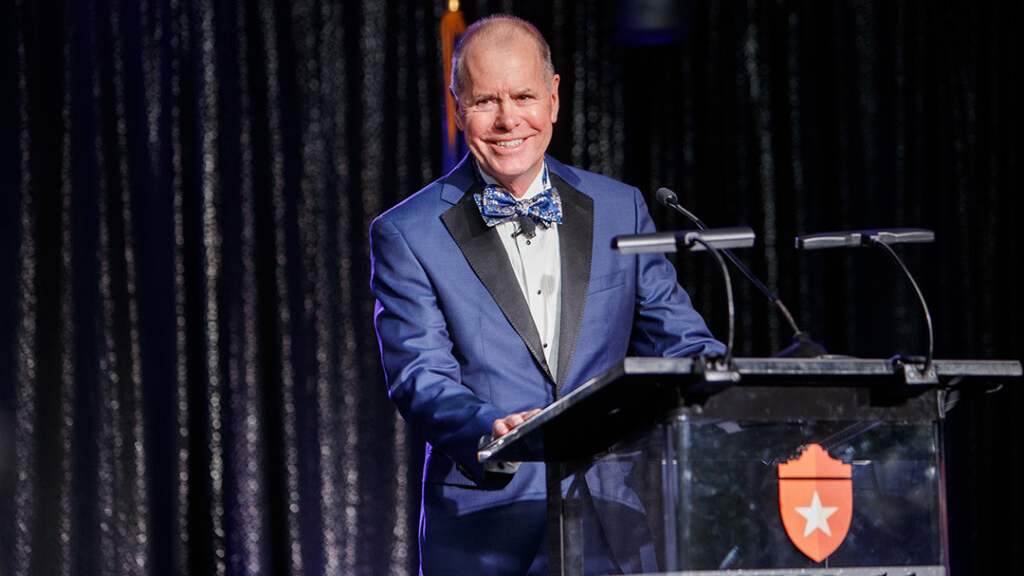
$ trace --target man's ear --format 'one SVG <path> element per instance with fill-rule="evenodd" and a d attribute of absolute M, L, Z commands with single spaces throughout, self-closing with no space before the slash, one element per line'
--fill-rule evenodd
<path fill-rule="evenodd" d="M 551 115 L 550 122 L 556 123 L 559 109 L 559 101 L 558 90 L 560 78 L 558 74 L 555 74 L 552 79 L 551 101 L 552 99 Z"/>

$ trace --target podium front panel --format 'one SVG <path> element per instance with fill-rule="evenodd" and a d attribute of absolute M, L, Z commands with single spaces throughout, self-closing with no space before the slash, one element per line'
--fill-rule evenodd
<path fill-rule="evenodd" d="M 588 462 L 567 465 L 562 485 L 562 574 L 896 574 L 944 574 L 947 560 L 940 421 L 936 416 L 934 398 L 929 401 L 884 412 L 884 418 L 844 419 L 844 415 L 880 416 L 875 408 L 838 410 L 810 410 L 806 404 L 829 403 L 835 393 L 810 390 L 787 411 L 775 405 L 760 417 L 758 393 L 742 393 L 718 405 L 677 409 L 658 426 Z M 818 459 L 795 462 L 810 449 Z"/>

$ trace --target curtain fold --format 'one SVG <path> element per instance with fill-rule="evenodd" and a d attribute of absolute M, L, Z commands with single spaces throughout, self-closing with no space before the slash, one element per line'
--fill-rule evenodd
<path fill-rule="evenodd" d="M 386 396 L 372 320 L 368 227 L 374 217 L 440 175 L 445 84 L 439 24 L 448 2 L 276 0 L 10 0 L 0 10 L 0 574 L 414 574 L 422 444 L 397 415 Z M 1020 4 L 1012 1 L 665 2 L 681 20 L 669 35 L 625 27 L 644 3 L 596 0 L 542 3 L 478 0 L 461 4 L 468 23 L 494 11 L 511 11 L 534 22 L 549 39 L 561 81 L 561 107 L 551 151 L 556 158 L 630 182 L 643 191 L 662 230 L 692 227 L 652 198 L 665 185 L 710 226 L 750 225 L 758 234 L 757 246 L 739 255 L 790 307 L 800 325 L 831 352 L 866 357 L 922 354 L 927 336 L 912 290 L 885 257 L 869 251 L 802 253 L 792 250 L 793 236 L 827 230 L 905 226 L 935 229 L 934 245 L 898 247 L 921 284 L 935 317 L 937 357 L 1022 359 L 1020 295 L 1011 274 L 1022 259 L 1020 180 Z M 953 574 L 1019 573 L 1024 545 L 1020 392 L 1015 381 L 993 395 L 966 395 L 947 422 L 949 511 Z M 788 326 L 753 287 L 737 277 L 739 355 L 768 356 L 791 343 Z M 710 262 L 689 256 L 676 260 L 681 281 L 716 333 L 725 334 L 721 281 Z"/>

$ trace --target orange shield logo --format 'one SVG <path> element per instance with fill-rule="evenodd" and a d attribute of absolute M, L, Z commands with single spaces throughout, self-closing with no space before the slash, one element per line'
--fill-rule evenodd
<path fill-rule="evenodd" d="M 780 511 L 784 527 L 790 539 L 799 550 L 816 562 L 821 562 L 836 550 L 847 535 L 852 515 L 852 491 L 851 466 L 833 458 L 819 444 L 810 444 L 797 459 L 778 465 Z"/>

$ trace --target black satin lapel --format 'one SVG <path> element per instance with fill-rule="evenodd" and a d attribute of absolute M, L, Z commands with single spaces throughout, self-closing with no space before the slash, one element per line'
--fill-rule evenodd
<path fill-rule="evenodd" d="M 485 224 L 473 199 L 474 192 L 478 191 L 479 185 L 475 185 L 451 208 L 441 215 L 441 219 L 480 281 L 489 292 L 507 319 L 526 345 L 534 359 L 550 379 L 554 380 L 543 354 L 540 337 L 526 301 L 497 232 Z"/>
<path fill-rule="evenodd" d="M 559 236 L 561 267 L 561 309 L 556 390 L 560 391 L 568 374 L 578 339 L 589 285 L 592 256 L 594 211 L 593 199 L 570 186 L 556 174 L 552 174 L 552 184 L 558 191 L 563 205 L 563 222 L 559 228 Z"/>

